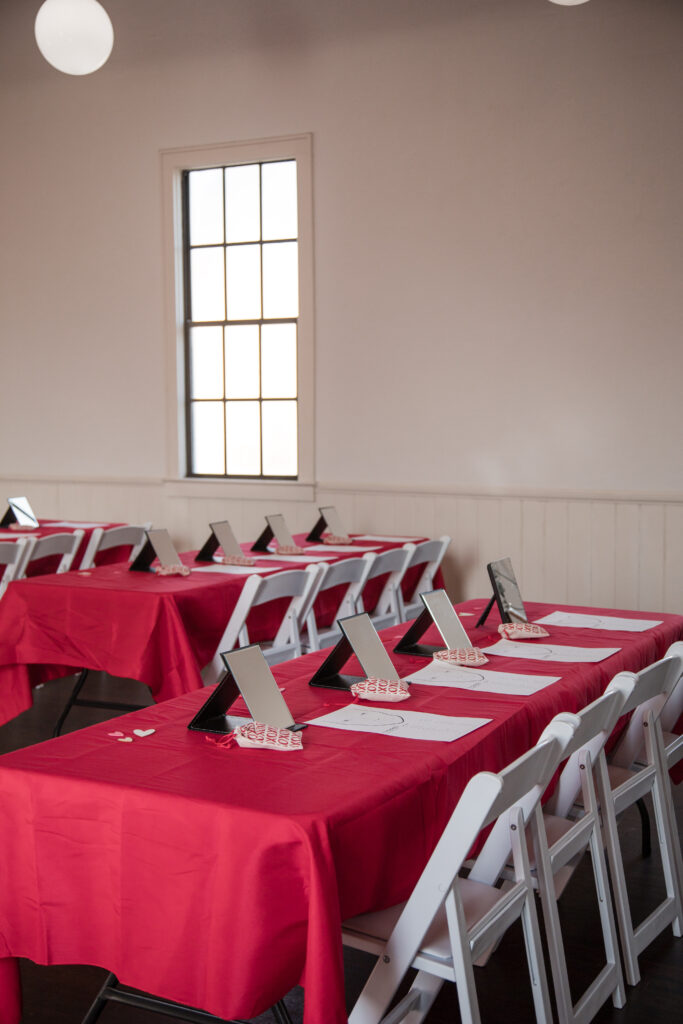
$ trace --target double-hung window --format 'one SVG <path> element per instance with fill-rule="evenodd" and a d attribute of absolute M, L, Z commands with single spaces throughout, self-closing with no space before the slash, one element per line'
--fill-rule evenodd
<path fill-rule="evenodd" d="M 312 480 L 312 284 L 310 196 L 310 137 L 300 137 L 163 154 L 174 174 L 177 202 L 176 233 L 182 240 L 176 272 L 177 310 L 183 320 L 178 329 L 180 395 L 179 412 L 180 465 L 186 477 L 287 480 Z"/>

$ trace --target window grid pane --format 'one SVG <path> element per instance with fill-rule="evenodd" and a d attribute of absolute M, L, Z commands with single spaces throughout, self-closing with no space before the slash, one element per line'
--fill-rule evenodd
<path fill-rule="evenodd" d="M 229 166 L 185 172 L 184 183 L 187 417 L 188 475 L 263 478 L 296 478 L 298 470 L 297 401 L 298 256 L 296 218 L 296 160 Z M 220 221 L 214 228 L 205 210 L 211 200 Z M 211 359 L 199 349 L 199 340 L 210 339 Z M 222 202 L 218 202 L 215 185 L 218 174 L 223 186 Z M 213 187 L 208 200 L 198 187 L 206 182 Z M 198 211 L 191 207 L 195 195 L 202 195 L 202 208 Z M 210 431 L 220 429 L 220 437 L 213 438 Z M 195 226 L 201 216 L 201 233 Z"/>

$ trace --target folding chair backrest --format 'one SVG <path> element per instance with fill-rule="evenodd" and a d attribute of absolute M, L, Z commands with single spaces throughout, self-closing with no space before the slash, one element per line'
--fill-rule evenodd
<path fill-rule="evenodd" d="M 80 569 L 90 569 L 96 562 L 96 557 L 99 552 L 119 547 L 130 547 L 131 549 L 127 560 L 133 561 L 145 541 L 145 530 L 150 529 L 152 524 L 148 522 L 140 526 L 128 525 L 106 529 L 101 527 L 95 528 L 92 532 L 84 555 L 80 564 Z"/>
<path fill-rule="evenodd" d="M 520 808 L 525 824 L 543 795 L 579 724 L 574 715 L 563 713 L 552 720 L 543 732 L 536 746 L 499 773 L 501 781 L 501 791 L 484 818 L 483 827 L 496 821 L 471 869 L 469 876 L 472 880 L 492 885 L 496 882 L 509 859 L 511 851 L 508 822 L 503 813 L 513 806 Z"/>
<path fill-rule="evenodd" d="M 365 611 L 363 595 L 369 581 L 381 576 L 388 575 L 387 579 L 377 601 L 374 611 L 377 615 L 395 614 L 398 622 L 401 608 L 398 596 L 399 588 L 409 562 L 416 546 L 410 542 L 401 547 L 389 550 L 381 553 L 376 556 L 367 575 L 363 589 L 358 597 L 358 612 Z"/>
<path fill-rule="evenodd" d="M 434 577 L 443 559 L 448 546 L 451 540 L 450 536 L 445 535 L 438 539 L 429 540 L 416 544 L 406 567 L 406 571 L 423 564 L 423 570 L 410 593 L 405 599 L 406 603 L 410 604 L 422 593 L 433 589 L 433 583 Z"/>
<path fill-rule="evenodd" d="M 299 620 L 300 608 L 304 603 L 310 590 L 314 585 L 319 575 L 319 564 L 311 564 L 303 570 L 294 570 L 278 573 L 263 579 L 252 603 L 252 607 L 287 597 L 291 598 L 272 644 L 277 647 L 286 644 L 299 642 Z"/>
<path fill-rule="evenodd" d="M 590 755 L 591 764 L 595 763 L 611 734 L 621 713 L 623 707 L 636 683 L 622 674 L 614 679 L 603 695 L 577 713 L 568 715 L 569 719 L 578 721 L 575 732 L 564 753 L 565 763 L 552 796 L 546 805 L 546 810 L 554 815 L 567 818 L 581 791 L 581 779 L 580 756 L 587 750 Z M 566 716 L 562 713 L 556 717 L 560 720 Z"/>
<path fill-rule="evenodd" d="M 205 685 L 210 685 L 218 681 L 224 673 L 224 666 L 220 653 L 224 651 L 229 651 L 238 646 L 240 632 L 243 628 L 255 597 L 263 583 L 263 579 L 255 573 L 247 578 L 241 591 L 239 597 L 222 634 L 210 663 L 203 668 L 201 674 Z"/>
<path fill-rule="evenodd" d="M 25 558 L 21 570 L 21 575 L 25 577 L 28 566 L 43 559 L 58 555 L 62 556 L 55 572 L 59 574 L 69 571 L 76 553 L 85 534 L 81 528 L 69 533 L 57 533 L 35 540 L 31 549 Z"/>
<path fill-rule="evenodd" d="M 321 571 L 321 576 L 315 597 L 328 590 L 346 585 L 346 589 L 342 593 L 333 619 L 355 614 L 357 597 L 362 590 L 375 558 L 374 553 L 370 552 L 361 557 L 348 559 L 331 564 L 321 563 L 319 567 Z M 304 618 L 311 610 L 312 602 L 310 595 L 303 610 Z"/>
<path fill-rule="evenodd" d="M 34 542 L 32 538 L 19 538 L 16 542 L 9 541 L 0 543 L 0 567 L 4 567 L 0 580 L 0 598 L 4 593 L 9 583 L 15 578 L 21 569 L 27 547 L 32 546 Z"/>
<path fill-rule="evenodd" d="M 668 698 L 683 673 L 683 656 L 677 654 L 654 663 L 638 673 L 621 673 L 611 682 L 610 687 L 623 675 L 630 677 L 634 680 L 633 690 L 621 711 L 622 715 L 632 712 L 628 725 L 610 756 L 610 762 L 616 766 L 630 768 L 643 749 L 643 725 L 646 715 L 651 714 L 656 722 L 659 717 Z"/>
<path fill-rule="evenodd" d="M 661 726 L 663 730 L 670 733 L 674 731 L 676 724 L 683 713 L 683 675 L 673 687 L 667 700 L 662 710 L 660 718 Z M 683 641 L 677 641 L 669 647 L 666 657 L 683 655 Z"/>

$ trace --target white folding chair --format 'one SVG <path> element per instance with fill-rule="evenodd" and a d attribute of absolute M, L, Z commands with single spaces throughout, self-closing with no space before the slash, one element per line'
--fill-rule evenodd
<path fill-rule="evenodd" d="M 622 676 L 634 679 L 633 691 L 621 710 L 623 714 L 632 713 L 628 725 L 610 756 L 609 765 L 599 759 L 597 767 L 598 794 L 602 810 L 603 828 L 615 898 L 615 905 L 624 960 L 626 980 L 634 986 L 640 979 L 638 957 L 654 938 L 671 925 L 675 936 L 681 937 L 683 926 L 681 848 L 675 820 L 661 729 L 660 716 L 665 703 L 683 672 L 683 656 L 676 655 L 661 660 L 638 673 L 620 673 L 610 686 Z M 651 792 L 667 897 L 639 924 L 634 927 L 631 912 L 617 825 L 617 816 L 642 798 Z M 643 764 L 638 763 L 644 745 Z"/>
<path fill-rule="evenodd" d="M 57 533 L 37 539 L 32 538 L 33 544 L 25 550 L 23 561 L 17 573 L 16 578 L 24 578 L 29 565 L 46 558 L 58 555 L 62 556 L 54 573 L 59 574 L 69 571 L 84 535 L 84 530 L 78 529 L 68 533 Z"/>
<path fill-rule="evenodd" d="M 410 542 L 401 547 L 389 550 L 377 555 L 372 563 L 361 592 L 357 598 L 357 609 L 359 613 L 365 612 L 364 595 L 371 580 L 387 575 L 387 579 L 383 587 L 376 604 L 370 615 L 376 629 L 397 625 L 401 620 L 401 605 L 400 588 L 406 569 L 416 546 Z"/>
<path fill-rule="evenodd" d="M 337 623 L 337 619 L 356 614 L 356 603 L 375 559 L 374 553 L 368 552 L 362 557 L 348 559 L 330 564 L 320 563 L 321 570 L 317 588 L 313 588 L 308 596 L 305 607 L 302 611 L 306 637 L 302 644 L 312 652 L 333 644 L 342 633 Z M 316 619 L 314 608 L 315 600 L 324 592 L 345 585 L 332 619 L 332 626 L 319 628 Z"/>
<path fill-rule="evenodd" d="M 683 735 L 677 735 L 673 731 L 679 719 L 683 713 L 683 676 L 681 676 L 673 687 L 671 692 L 661 712 L 660 721 L 667 767 L 669 771 L 683 759 Z M 675 656 L 683 656 L 683 641 L 677 641 L 669 647 L 666 657 Z"/>
<path fill-rule="evenodd" d="M 93 530 L 80 565 L 81 570 L 91 568 L 96 562 L 96 555 L 101 551 L 119 547 L 131 547 L 128 560 L 133 561 L 145 543 L 145 530 L 151 529 L 151 521 L 139 526 L 128 525 L 106 529 L 98 527 Z"/>
<path fill-rule="evenodd" d="M 559 1020 L 560 1024 L 587 1024 L 610 996 L 618 1009 L 625 1004 L 625 992 L 604 852 L 594 774 L 594 766 L 600 759 L 604 765 L 604 748 L 635 685 L 632 679 L 617 676 L 602 696 L 569 720 L 580 722 L 564 753 L 566 760 L 552 796 L 543 809 L 537 805 L 532 829 L 533 843 L 532 875 L 540 893 L 543 910 Z M 575 1003 L 571 995 L 557 900 L 587 848 L 590 852 L 603 937 L 606 961 L 595 978 Z M 569 816 L 580 793 L 585 814 L 578 819 Z"/>
<path fill-rule="evenodd" d="M 435 849 L 407 902 L 375 913 L 364 914 L 346 921 L 342 927 L 343 943 L 374 954 L 379 958 L 349 1017 L 349 1024 L 420 1024 L 426 1016 L 445 979 L 456 983 L 462 1021 L 479 1024 L 480 1017 L 472 964 L 495 943 L 518 917 L 522 920 L 537 1022 L 551 1023 L 552 1019 L 526 843 L 525 827 L 559 763 L 576 726 L 566 720 L 550 722 L 539 744 L 498 774 L 482 772 L 469 781 Z M 482 829 L 493 823 L 493 827 L 467 878 L 457 877 L 469 851 Z M 407 995 L 389 1013 L 385 1013 L 406 972 L 412 965 L 418 972 Z M 511 886 L 497 889 L 495 884 L 511 850 L 516 878 Z"/>
<path fill-rule="evenodd" d="M 429 540 L 413 545 L 414 549 L 406 567 L 406 572 L 417 566 L 423 565 L 423 569 L 415 585 L 408 596 L 404 596 L 399 589 L 399 597 L 401 612 L 401 622 L 417 617 L 424 608 L 419 595 L 433 589 L 434 578 L 442 562 L 451 539 L 446 535 L 436 540 Z"/>
<path fill-rule="evenodd" d="M 270 602 L 290 598 L 289 603 L 284 606 L 282 617 L 274 637 L 271 641 L 259 642 L 266 660 L 271 664 L 301 656 L 301 643 L 299 631 L 300 609 L 306 600 L 309 590 L 316 585 L 319 575 L 319 564 L 311 564 L 304 569 L 277 573 L 264 578 L 254 575 L 248 577 L 216 649 L 213 659 L 202 671 L 203 682 L 208 685 L 217 681 L 225 671 L 220 653 L 250 643 L 246 623 L 250 611 L 254 608 Z"/>
<path fill-rule="evenodd" d="M 15 579 L 27 554 L 26 549 L 34 544 L 34 538 L 23 537 L 15 542 L 10 541 L 0 542 L 0 565 L 5 567 L 0 580 L 0 598 L 4 593 L 10 581 Z"/>

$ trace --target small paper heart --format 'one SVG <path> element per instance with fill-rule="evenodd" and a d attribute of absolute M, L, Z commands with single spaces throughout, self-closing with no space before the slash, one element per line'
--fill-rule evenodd
<path fill-rule="evenodd" d="M 108 733 L 108 736 L 115 738 L 120 738 L 124 736 L 124 734 L 120 731 L 114 731 L 116 732 L 112 732 Z"/>
<path fill-rule="evenodd" d="M 153 734 L 156 730 L 152 728 L 147 730 L 137 729 L 133 730 L 135 736 L 140 737 L 146 737 Z"/>
<path fill-rule="evenodd" d="M 133 742 L 133 738 L 128 736 L 123 736 L 118 738 L 118 742 L 131 743 Z"/>

